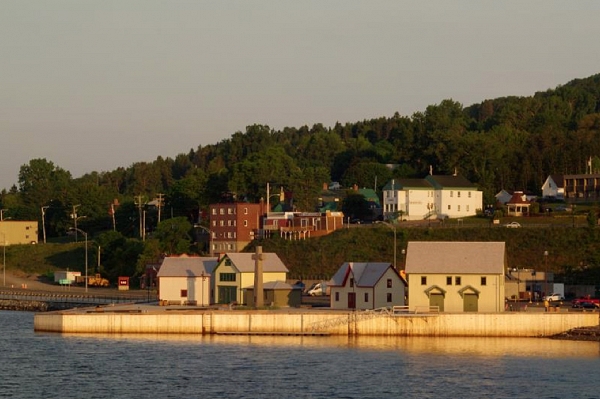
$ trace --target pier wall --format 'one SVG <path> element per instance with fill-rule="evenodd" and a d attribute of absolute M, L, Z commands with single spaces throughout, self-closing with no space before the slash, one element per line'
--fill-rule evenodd
<path fill-rule="evenodd" d="M 599 313 L 525 313 L 410 315 L 397 316 L 368 314 L 364 312 L 305 312 L 234 311 L 112 312 L 66 312 L 37 313 L 34 317 L 34 331 L 66 333 L 130 334 L 208 334 L 227 333 L 250 334 L 312 334 L 391 336 L 425 336 L 448 337 L 458 336 L 497 337 L 540 337 L 554 335 L 574 328 L 599 325 Z"/>

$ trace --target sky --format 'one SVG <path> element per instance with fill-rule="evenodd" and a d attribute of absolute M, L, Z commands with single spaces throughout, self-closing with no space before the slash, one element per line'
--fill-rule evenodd
<path fill-rule="evenodd" d="M 321 123 L 325 126 L 399 114 L 407 117 L 449 98 L 466 106 L 502 96 L 529 96 L 600 72 L 600 2 L 593 0 L 519 0 L 515 1 L 457 0 L 301 0 L 178 1 L 174 0 L 1 0 L 0 11 L 0 190 L 18 183 L 19 169 L 33 159 L 42 158 L 80 178 L 84 173 L 110 171 L 139 162 L 153 162 L 159 155 L 167 159 L 223 140 L 255 123 L 278 129 Z"/>

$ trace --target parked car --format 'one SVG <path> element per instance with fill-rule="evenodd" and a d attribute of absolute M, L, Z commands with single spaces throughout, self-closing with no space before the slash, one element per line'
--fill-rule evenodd
<path fill-rule="evenodd" d="M 580 298 L 574 299 L 572 302 L 572 307 L 575 308 L 580 308 L 584 307 L 583 304 L 584 304 L 590 308 L 589 304 L 592 304 L 597 307 L 600 307 L 600 300 L 596 298 L 582 297 Z"/>
<path fill-rule="evenodd" d="M 505 224 L 504 223 L 504 227 L 511 228 L 520 228 L 521 226 L 521 224 L 513 221 L 514 222 L 512 222 Z"/>
<path fill-rule="evenodd" d="M 583 301 L 579 303 L 578 307 L 584 309 L 598 309 L 600 304 L 592 302 L 588 301 Z"/>
<path fill-rule="evenodd" d="M 551 293 L 553 294 L 543 297 L 543 300 L 546 301 L 546 300 L 550 302 L 555 301 L 559 301 L 564 300 L 564 296 L 563 298 L 562 295 L 558 293 Z"/>

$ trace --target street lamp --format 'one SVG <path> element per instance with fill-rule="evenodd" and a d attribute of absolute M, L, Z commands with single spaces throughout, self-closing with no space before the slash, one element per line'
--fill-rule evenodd
<path fill-rule="evenodd" d="M 397 266 L 396 247 L 396 241 L 397 237 L 396 232 L 396 226 L 384 221 L 377 221 L 376 223 L 385 225 L 390 228 L 393 229 L 394 233 L 394 246 L 393 251 L 394 255 L 394 267 L 397 271 Z"/>
<path fill-rule="evenodd" d="M 73 232 L 76 234 L 78 232 L 84 235 L 85 239 L 85 278 L 84 276 L 85 284 L 85 291 L 87 294 L 88 290 L 88 233 L 78 228 L 70 228 L 69 231 Z"/>
<path fill-rule="evenodd" d="M 405 270 L 406 267 L 406 249 L 403 248 L 401 251 L 402 256 L 403 260 L 403 266 Z"/>
<path fill-rule="evenodd" d="M 43 239 L 44 245 L 46 242 L 46 237 L 45 218 L 45 211 L 50 207 L 48 206 L 42 206 L 41 208 L 42 220 L 43 235 Z"/>
<path fill-rule="evenodd" d="M 202 305 L 200 306 L 204 307 L 204 289 L 206 274 L 205 276 L 204 271 L 202 271 L 201 274 L 202 283 L 201 292 L 201 301 Z"/>
<path fill-rule="evenodd" d="M 6 240 L 6 236 L 4 232 L 2 232 L 3 240 L 3 286 L 6 286 L 6 265 L 5 256 Z"/>
<path fill-rule="evenodd" d="M 548 279 L 547 278 L 548 269 L 547 262 L 548 252 L 547 250 L 543 252 L 544 258 L 544 264 L 545 268 L 544 275 L 544 295 L 547 296 L 549 295 L 547 288 Z"/>
<path fill-rule="evenodd" d="M 209 254 L 212 254 L 212 247 L 213 233 L 210 229 L 199 224 L 194 224 L 193 227 L 201 229 L 207 232 L 209 235 L 208 250 Z"/>

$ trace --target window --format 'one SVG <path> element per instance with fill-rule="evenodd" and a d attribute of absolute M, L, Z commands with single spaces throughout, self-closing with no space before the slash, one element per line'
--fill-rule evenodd
<path fill-rule="evenodd" d="M 446 285 L 452 285 L 452 278 L 451 276 L 447 276 L 446 279 Z"/>
<path fill-rule="evenodd" d="M 247 220 L 244 220 L 243 222 L 243 226 L 246 227 L 248 226 L 248 224 Z"/>
<path fill-rule="evenodd" d="M 225 261 L 225 265 L 227 266 L 231 266 L 232 264 L 230 259 L 228 257 Z"/>
<path fill-rule="evenodd" d="M 487 284 L 487 277 L 481 277 L 481 286 L 486 286 Z"/>
<path fill-rule="evenodd" d="M 368 293 L 364 293 L 364 302 L 367 303 L 369 302 L 369 295 Z"/>
<path fill-rule="evenodd" d="M 456 276 L 455 279 L 455 285 L 461 285 L 461 278 L 460 276 Z"/>
<path fill-rule="evenodd" d="M 216 209 L 217 208 L 213 208 L 212 211 L 212 215 L 216 215 L 217 214 Z"/>
<path fill-rule="evenodd" d="M 451 205 L 448 205 L 448 210 L 451 210 Z"/>
<path fill-rule="evenodd" d="M 216 220 L 213 220 L 212 224 L 215 228 L 217 224 Z"/>
<path fill-rule="evenodd" d="M 336 292 L 335 295 L 335 301 L 338 302 L 339 302 L 339 292 Z"/>
<path fill-rule="evenodd" d="M 236 274 L 234 273 L 221 273 L 219 276 L 220 281 L 225 282 L 232 282 L 236 281 Z"/>
<path fill-rule="evenodd" d="M 222 228 L 224 225 L 224 220 L 220 220 L 219 223 L 219 224 Z"/>
<path fill-rule="evenodd" d="M 228 214 L 231 215 L 233 214 L 233 209 L 232 208 L 228 208 Z"/>
<path fill-rule="evenodd" d="M 471 198 L 471 193 L 469 190 L 468 194 L 468 198 Z"/>
<path fill-rule="evenodd" d="M 450 196 L 452 199 L 453 195 L 453 191 L 450 191 Z"/>
<path fill-rule="evenodd" d="M 227 232 L 227 238 L 232 238 L 232 233 L 231 232 Z"/>
<path fill-rule="evenodd" d="M 469 212 L 470 208 L 470 206 L 468 205 L 466 205 L 466 211 Z"/>
<path fill-rule="evenodd" d="M 457 205 L 457 211 L 460 212 L 460 205 Z"/>
<path fill-rule="evenodd" d="M 387 293 L 387 302 L 390 303 L 392 302 L 392 293 Z"/>
<path fill-rule="evenodd" d="M 228 226 L 232 226 L 232 220 L 228 220 L 227 223 Z"/>
<path fill-rule="evenodd" d="M 457 193 L 457 197 L 460 198 L 461 197 L 461 193 L 459 190 Z"/>
<path fill-rule="evenodd" d="M 248 208 L 244 208 L 244 214 L 248 214 Z"/>
<path fill-rule="evenodd" d="M 350 278 L 350 282 L 349 280 L 350 286 L 351 288 L 354 287 L 354 279 L 352 278 Z"/>
<path fill-rule="evenodd" d="M 187 298 L 188 294 L 188 290 L 186 289 L 182 289 L 180 292 L 180 297 L 183 298 Z"/>
<path fill-rule="evenodd" d="M 421 276 L 421 285 L 426 285 L 427 283 L 427 277 L 425 276 Z"/>
<path fill-rule="evenodd" d="M 224 208 L 220 208 L 219 210 L 219 214 L 222 215 L 224 215 Z"/>
<path fill-rule="evenodd" d="M 387 279 L 387 288 L 392 288 L 392 279 Z"/>

